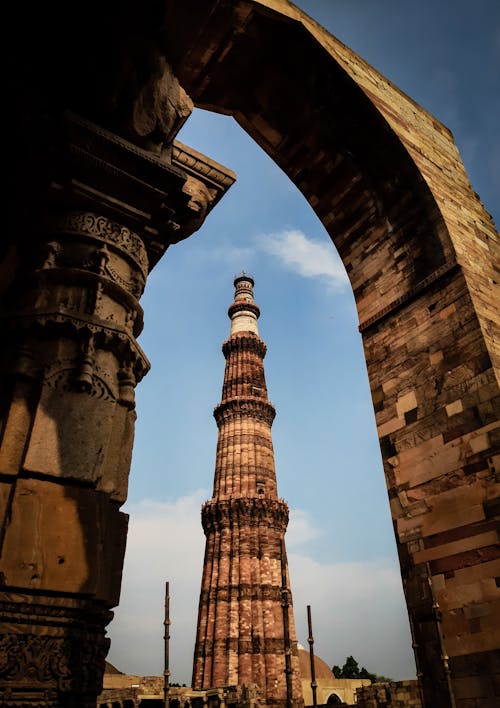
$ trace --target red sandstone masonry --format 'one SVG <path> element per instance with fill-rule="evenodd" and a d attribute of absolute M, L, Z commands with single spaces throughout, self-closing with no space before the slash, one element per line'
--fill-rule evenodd
<path fill-rule="evenodd" d="M 287 701 L 284 624 L 281 602 L 281 546 L 288 520 L 288 506 L 278 498 L 271 434 L 271 427 L 275 412 L 267 397 L 263 363 L 267 347 L 258 336 L 255 323 L 254 331 L 235 331 L 223 345 L 226 364 L 221 404 L 214 411 L 219 430 L 212 499 L 202 507 L 202 521 L 206 537 L 206 547 L 193 671 L 193 688 L 198 689 L 254 683 L 260 686 L 267 703 L 283 707 Z M 298 707 L 303 705 L 293 615 L 289 610 L 290 639 L 292 650 L 292 704 Z M 237 286 L 236 299 L 228 312 L 242 312 L 248 299 L 243 300 Z M 247 278 L 245 294 L 248 298 L 248 285 L 254 282 Z"/>

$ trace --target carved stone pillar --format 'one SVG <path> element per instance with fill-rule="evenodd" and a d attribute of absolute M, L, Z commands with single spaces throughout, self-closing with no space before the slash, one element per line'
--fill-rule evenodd
<path fill-rule="evenodd" d="M 5 682 L 4 697 L 20 705 L 44 698 L 44 705 L 95 705 L 108 645 L 104 630 L 112 615 L 108 609 L 118 603 L 128 517 L 118 510 L 126 498 L 135 417 L 134 387 L 150 366 L 135 339 L 142 328 L 142 311 L 138 302 L 148 274 L 148 258 L 143 242 L 133 231 L 104 216 L 90 211 L 56 209 L 45 217 L 36 241 L 25 257 L 5 301 L 3 328 L 7 342 L 2 361 L 2 438 L 0 462 L 3 509 L 1 611 L 4 624 L 0 647 L 0 676 Z"/>
<path fill-rule="evenodd" d="M 18 154 L 20 167 L 14 178 L 5 248 L 0 251 L 0 313 L 4 345 L 0 354 L 0 672 L 0 702 L 2 706 L 94 707 L 102 686 L 102 675 L 109 642 L 104 632 L 119 598 L 128 517 L 119 510 L 126 498 L 135 422 L 134 388 L 150 367 L 136 340 L 144 325 L 140 300 L 150 270 L 170 245 L 188 236 L 203 223 L 207 211 L 234 180 L 227 171 L 181 145 L 174 152 L 172 142 L 191 104 L 163 60 L 157 78 L 164 93 L 144 90 L 135 104 L 132 129 L 111 132 L 69 111 L 18 117 L 23 126 L 36 124 L 42 138 L 31 156 L 31 144 L 23 145 Z M 131 143 L 141 131 L 145 138 L 141 148 Z"/>

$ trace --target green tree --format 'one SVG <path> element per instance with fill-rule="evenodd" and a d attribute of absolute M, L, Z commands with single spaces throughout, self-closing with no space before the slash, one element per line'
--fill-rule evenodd
<path fill-rule="evenodd" d="M 343 678 L 347 678 L 354 679 L 359 678 L 360 672 L 359 666 L 357 661 L 351 656 L 347 656 L 346 660 L 342 669 Z"/>
<path fill-rule="evenodd" d="M 374 683 L 389 682 L 393 680 L 382 675 L 378 675 L 370 672 L 364 667 L 359 668 L 359 665 L 353 656 L 348 656 L 342 668 L 337 665 L 332 666 L 332 672 L 336 678 L 353 679 L 361 678 L 362 679 L 368 679 Z"/>

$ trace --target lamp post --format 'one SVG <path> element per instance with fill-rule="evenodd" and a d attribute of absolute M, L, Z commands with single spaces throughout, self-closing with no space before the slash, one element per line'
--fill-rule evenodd
<path fill-rule="evenodd" d="M 317 685 L 315 676 L 314 653 L 313 647 L 314 641 L 312 630 L 311 605 L 307 605 L 308 630 L 309 634 L 308 638 L 309 648 L 310 661 L 311 679 L 311 685 L 313 702 L 313 706 L 316 707 L 317 705 L 317 697 L 316 693 L 317 689 Z"/>
<path fill-rule="evenodd" d="M 170 601 L 169 590 L 169 583 L 167 580 L 165 588 L 165 608 L 164 631 L 164 686 L 163 690 L 164 694 L 164 708 L 169 708 L 169 679 L 170 675 L 169 666 L 169 650 L 170 628 L 170 624 L 169 605 Z"/>

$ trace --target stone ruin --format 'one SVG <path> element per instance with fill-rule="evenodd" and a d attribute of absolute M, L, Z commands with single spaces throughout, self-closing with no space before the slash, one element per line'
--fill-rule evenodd
<path fill-rule="evenodd" d="M 487 708 L 498 699 L 493 678 L 499 666 L 498 423 L 499 379 L 498 276 L 493 269 L 499 234 L 470 185 L 449 130 L 287 0 L 152 0 L 148 1 L 13 4 L 6 27 L 17 36 L 9 51 L 6 84 L 4 229 L 0 256 L 2 332 L 0 486 L 0 603 L 3 626 L 0 638 L 0 697 L 4 706 L 96 706 L 108 644 L 104 631 L 119 596 L 128 517 L 119 510 L 126 496 L 135 417 L 134 388 L 150 367 L 136 340 L 143 322 L 140 300 L 148 274 L 168 247 L 193 232 L 235 179 L 230 171 L 174 142 L 192 104 L 232 115 L 297 185 L 325 226 L 346 267 L 355 296 L 385 471 L 418 670 L 426 708 Z"/>

